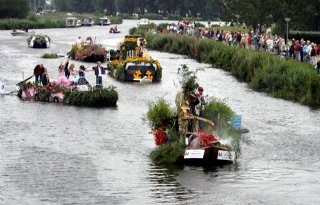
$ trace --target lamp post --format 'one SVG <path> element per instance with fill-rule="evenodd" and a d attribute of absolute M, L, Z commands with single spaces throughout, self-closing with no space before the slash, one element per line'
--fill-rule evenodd
<path fill-rule="evenodd" d="M 287 25 L 286 40 L 286 57 L 288 57 L 288 24 L 291 19 L 292 18 L 286 17 L 283 19 L 286 21 Z"/>
<path fill-rule="evenodd" d="M 235 16 L 237 19 L 237 26 L 239 24 L 238 20 L 240 17 L 239 13 L 238 15 L 237 13 Z"/>

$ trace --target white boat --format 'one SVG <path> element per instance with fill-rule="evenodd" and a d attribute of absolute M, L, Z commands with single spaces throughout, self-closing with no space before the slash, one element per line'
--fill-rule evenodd
<path fill-rule="evenodd" d="M 68 27 L 79 27 L 81 26 L 81 22 L 78 18 L 74 17 L 68 17 L 67 19 L 66 17 L 66 22 L 65 26 Z"/>
<path fill-rule="evenodd" d="M 144 19 L 140 19 L 140 20 L 137 24 L 138 26 L 143 25 L 149 25 L 150 23 L 149 19 L 143 18 Z"/>
<path fill-rule="evenodd" d="M 101 17 L 100 19 L 99 17 L 99 22 L 101 26 L 108 25 L 112 24 L 111 23 L 111 22 L 108 17 Z"/>
<path fill-rule="evenodd" d="M 14 36 L 24 36 L 33 35 L 34 33 L 34 31 L 29 32 L 22 30 L 15 30 L 11 32 L 11 35 Z"/>
<path fill-rule="evenodd" d="M 93 26 L 94 22 L 92 18 L 90 17 L 87 17 L 83 18 L 81 22 L 81 26 Z"/>

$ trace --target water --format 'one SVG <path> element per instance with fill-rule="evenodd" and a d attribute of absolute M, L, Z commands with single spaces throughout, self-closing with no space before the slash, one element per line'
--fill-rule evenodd
<path fill-rule="evenodd" d="M 319 160 L 320 130 L 320 112 L 298 104 L 274 98 L 250 90 L 245 83 L 241 83 L 227 73 L 206 64 L 201 64 L 184 56 L 152 51 L 150 55 L 159 60 L 163 68 L 162 83 L 145 85 L 119 82 L 106 75 L 103 80 L 104 86 L 115 85 L 120 95 L 117 108 L 95 109 L 46 103 L 24 102 L 15 96 L 0 96 L 0 154 L 1 158 L 0 169 L 0 204 L 10 205 L 17 204 L 133 204 L 320 204 L 320 164 Z M 212 168 L 186 166 L 182 167 L 169 167 L 155 166 L 148 156 L 155 147 L 153 139 L 146 124 L 140 119 L 146 111 L 146 101 L 153 101 L 159 97 L 163 97 L 174 105 L 174 98 L 177 91 L 177 69 L 182 64 L 187 64 L 191 69 L 204 68 L 197 74 L 206 94 L 225 100 L 243 119 L 243 125 L 251 131 L 246 135 L 250 140 L 250 144 L 242 144 L 242 156 L 235 164 Z M 66 58 L 52 59 L 40 59 L 41 54 L 50 52 L 65 53 L 80 34 L 83 38 L 90 36 L 108 48 L 115 48 L 130 28 L 136 25 L 137 21 L 126 20 L 120 27 L 122 34 L 109 34 L 108 27 L 103 27 L 35 30 L 36 32 L 49 35 L 53 41 L 51 49 L 39 50 L 27 48 L 26 37 L 12 37 L 9 31 L 0 31 L 0 78 L 7 86 L 8 91 L 15 90 L 15 84 L 22 80 L 22 71 L 26 78 L 31 75 L 36 64 L 42 63 L 48 68 L 51 81 L 58 78 L 58 65 Z M 95 77 L 93 72 L 86 72 L 88 80 L 94 84 Z M 95 64 L 75 62 L 76 68 L 82 64 L 90 67 Z"/>

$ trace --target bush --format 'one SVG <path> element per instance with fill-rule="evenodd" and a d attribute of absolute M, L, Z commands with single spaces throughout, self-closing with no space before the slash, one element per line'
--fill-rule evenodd
<path fill-rule="evenodd" d="M 65 100 L 66 104 L 79 106 L 96 107 L 115 107 L 118 99 L 118 94 L 115 89 L 116 88 L 111 86 L 111 87 L 106 88 L 102 88 L 98 87 L 99 88 L 93 88 L 93 90 L 84 92 L 82 91 L 75 91 L 71 92 Z"/>
<path fill-rule="evenodd" d="M 149 127 L 152 129 L 157 129 L 162 126 L 164 125 L 173 124 L 174 119 L 176 114 L 173 108 L 171 108 L 169 104 L 162 98 L 161 98 L 157 100 L 159 101 L 153 102 L 149 102 L 148 105 L 148 111 L 144 117 L 143 118 L 144 121 L 148 123 Z"/>
<path fill-rule="evenodd" d="M 46 53 L 42 55 L 42 58 L 47 58 L 51 59 L 55 58 L 59 58 L 58 54 L 54 53 Z"/>

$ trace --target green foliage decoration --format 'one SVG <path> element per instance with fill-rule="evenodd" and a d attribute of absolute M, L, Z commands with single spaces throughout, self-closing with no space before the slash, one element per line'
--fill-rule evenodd
<path fill-rule="evenodd" d="M 59 58 L 58 54 L 54 53 L 46 53 L 44 54 L 40 57 L 45 58 L 51 59 L 55 58 Z"/>

